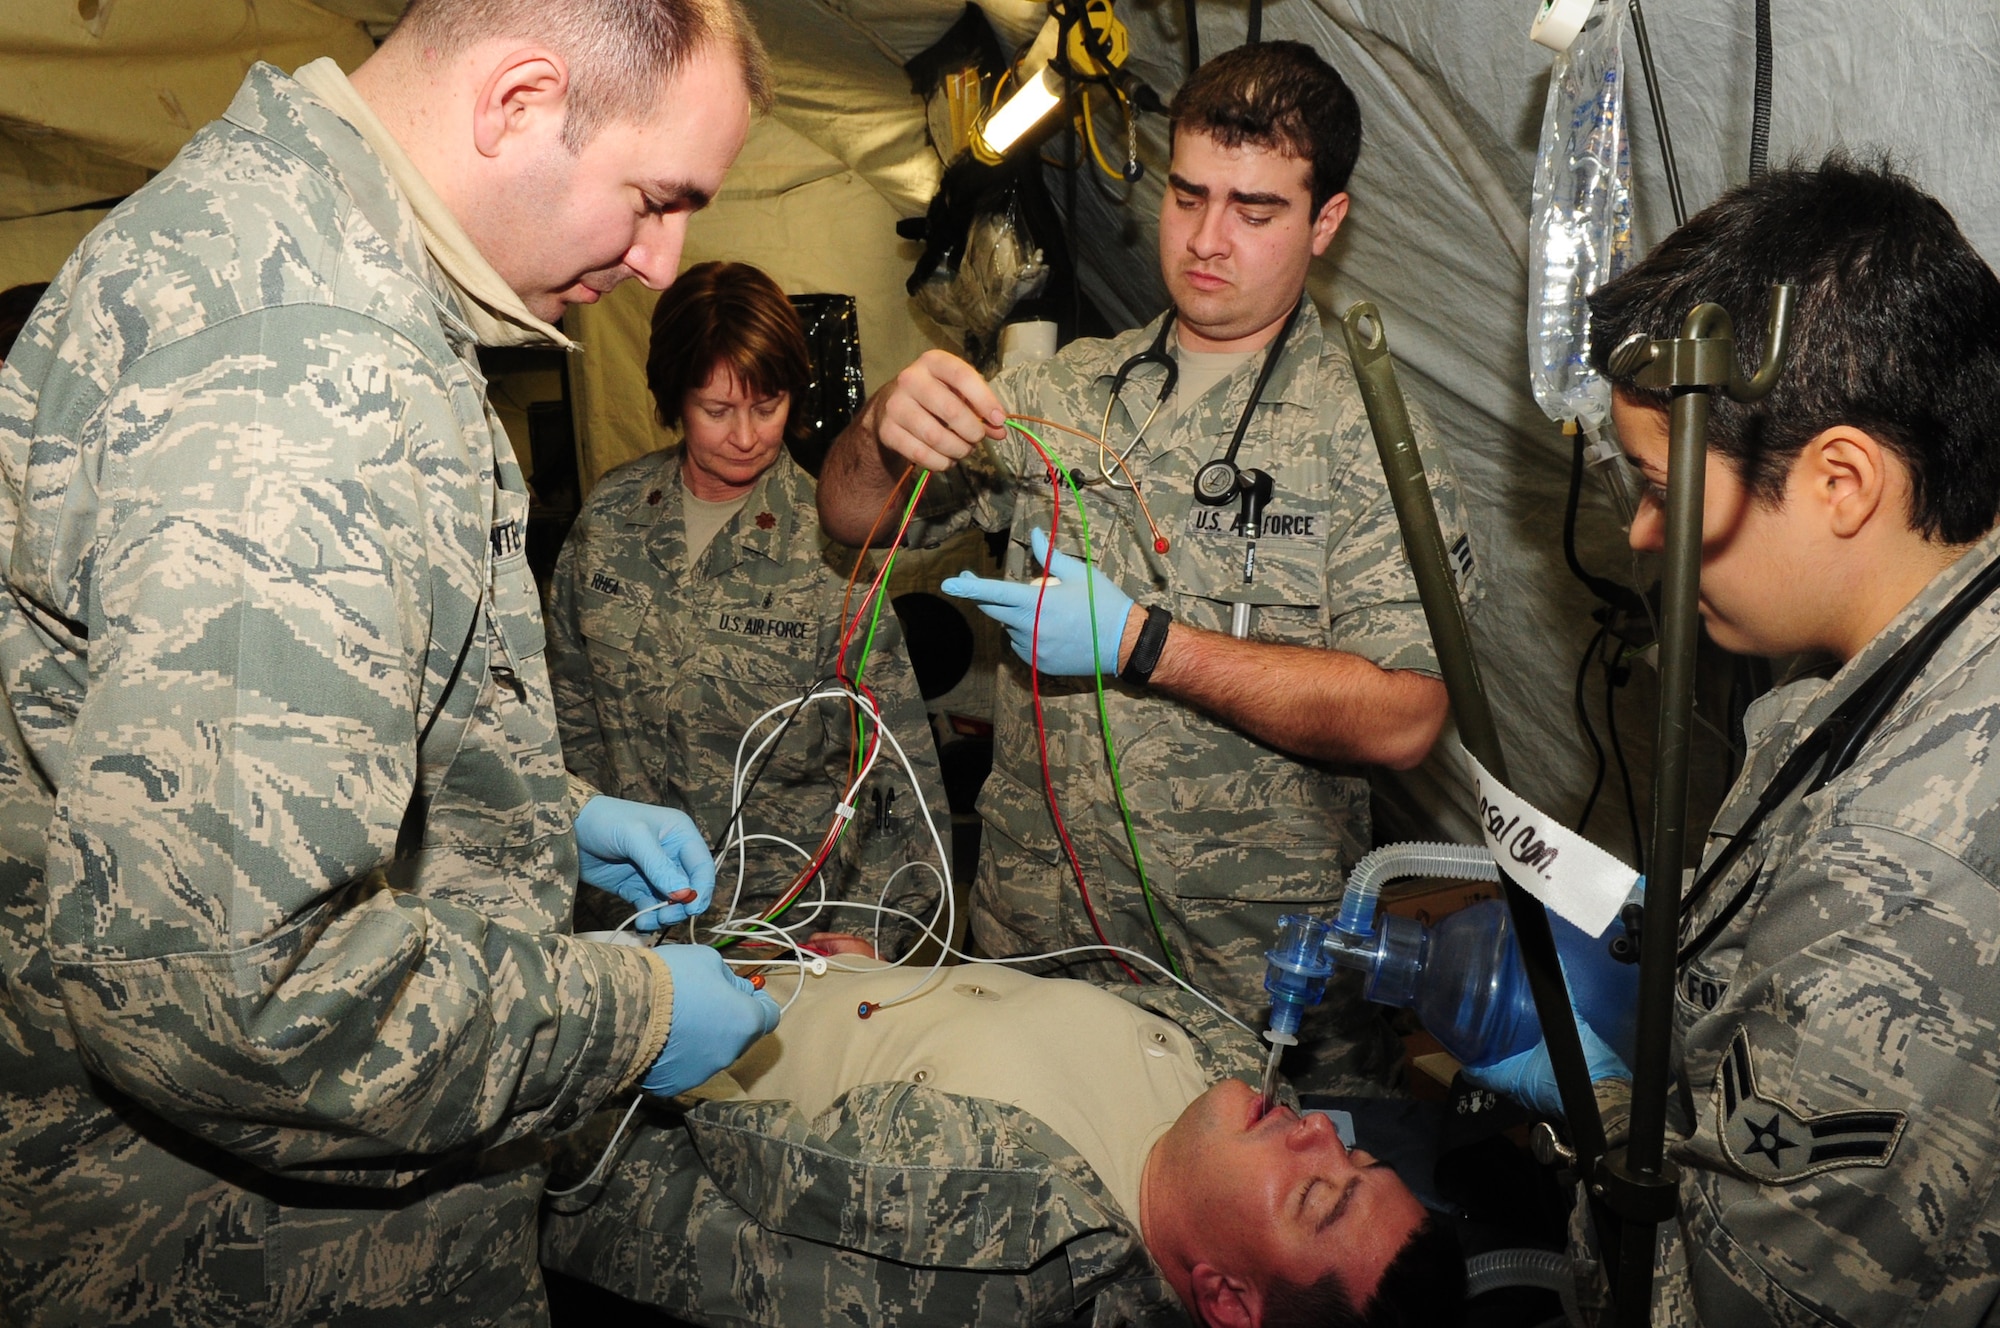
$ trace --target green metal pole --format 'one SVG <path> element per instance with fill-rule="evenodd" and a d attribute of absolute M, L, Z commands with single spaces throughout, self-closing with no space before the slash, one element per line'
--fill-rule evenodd
<path fill-rule="evenodd" d="M 1346 311 L 1342 326 L 1418 590 L 1462 741 L 1468 750 L 1497 781 L 1508 781 L 1507 767 L 1492 711 L 1478 670 L 1470 634 L 1380 314 L 1371 303 L 1361 301 Z M 1541 903 L 1502 873 L 1503 884 L 1529 984 L 1545 1036 L 1571 1134 L 1580 1158 L 1594 1162 L 1605 1153 L 1604 1133 L 1546 912 Z"/>
<path fill-rule="evenodd" d="M 1686 316 L 1678 339 L 1654 341 L 1636 335 L 1612 354 L 1612 377 L 1671 392 L 1660 653 L 1660 704 L 1654 770 L 1650 863 L 1639 946 L 1641 970 L 1628 1144 L 1606 1157 L 1592 1185 L 1626 1220 L 1619 1256 L 1612 1260 L 1612 1287 L 1618 1322 L 1625 1328 L 1645 1328 L 1650 1314 L 1652 1253 L 1657 1223 L 1673 1218 L 1678 1206 L 1678 1171 L 1664 1156 L 1665 1110 L 1671 1075 L 1672 1018 L 1696 658 L 1707 435 L 1713 392 L 1726 392 L 1735 402 L 1755 402 L 1772 390 L 1788 357 L 1793 288 L 1779 285 L 1771 290 L 1762 361 L 1753 377 L 1742 375 L 1729 313 L 1711 302 L 1698 305 Z"/>
<path fill-rule="evenodd" d="M 1697 615 L 1709 397 L 1707 390 L 1691 389 L 1674 396 L 1671 409 L 1659 664 L 1660 706 L 1656 737 L 1645 925 L 1640 935 L 1641 997 L 1637 1014 L 1636 1047 L 1650 1049 L 1671 1046 L 1671 1001 L 1647 1000 L 1644 993 L 1648 980 L 1664 977 L 1671 992 L 1678 927 L 1650 925 L 1653 919 L 1676 916 L 1685 836 L 1688 764 L 1699 619 Z M 1677 1177 L 1662 1172 L 1668 1054 L 1643 1054 L 1636 1056 L 1628 1147 L 1607 1160 L 1603 1180 L 1629 1188 L 1649 1213 L 1669 1217 L 1677 1204 Z M 1658 1219 L 1626 1228 L 1614 1274 L 1613 1301 L 1619 1323 L 1627 1328 L 1645 1328 L 1650 1315 L 1653 1239 Z"/>
<path fill-rule="evenodd" d="M 1498 780 L 1507 779 L 1501 744 L 1479 670 L 1423 465 L 1378 312 L 1371 303 L 1354 304 L 1343 320 L 1343 329 L 1427 622 L 1432 635 L 1462 742 Z"/>

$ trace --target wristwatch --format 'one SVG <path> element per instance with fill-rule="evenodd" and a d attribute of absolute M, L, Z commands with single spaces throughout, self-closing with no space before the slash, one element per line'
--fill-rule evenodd
<path fill-rule="evenodd" d="M 1168 609 L 1152 605 L 1147 610 L 1147 616 L 1125 665 L 1118 675 L 1123 680 L 1142 686 L 1147 684 L 1157 664 L 1167 638 L 1172 618 Z"/>

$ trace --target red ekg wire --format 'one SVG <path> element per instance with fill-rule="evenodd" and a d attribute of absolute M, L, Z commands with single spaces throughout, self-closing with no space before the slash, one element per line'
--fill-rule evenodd
<path fill-rule="evenodd" d="M 1039 679 L 1039 625 L 1047 584 L 1046 574 L 1038 588 L 1035 611 L 1031 629 L 1031 691 L 1041 769 L 1046 796 L 1053 820 L 1070 865 L 1087 918 L 1100 944 L 1108 949 L 1111 945 L 1098 918 L 1086 884 L 1082 867 L 1059 807 L 1049 762 L 1047 738 Z M 1053 495 L 1053 508 L 1049 531 L 1049 546 L 1052 551 L 1056 546 L 1061 510 L 1061 480 L 1054 462 L 1033 435 L 1017 429 L 1017 433 L 1029 439 L 1047 467 Z M 1114 954 L 1113 958 L 1134 984 L 1143 984 L 1143 979 L 1122 957 Z"/>

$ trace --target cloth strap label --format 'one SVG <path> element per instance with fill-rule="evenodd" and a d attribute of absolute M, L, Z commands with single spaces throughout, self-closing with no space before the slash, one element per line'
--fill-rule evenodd
<path fill-rule="evenodd" d="M 1494 778 L 1477 760 L 1467 753 L 1478 795 L 1478 813 L 1487 847 L 1504 872 L 1543 904 L 1592 937 L 1602 936 L 1614 921 L 1637 879 L 1636 871 L 1566 827 L 1558 819 L 1539 810 Z"/>

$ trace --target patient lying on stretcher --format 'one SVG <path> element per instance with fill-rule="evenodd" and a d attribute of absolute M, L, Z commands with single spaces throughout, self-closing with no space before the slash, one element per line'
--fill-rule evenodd
<path fill-rule="evenodd" d="M 1111 990 L 984 965 L 946 968 L 916 996 L 858 1017 L 858 1006 L 892 1001 L 921 975 L 845 959 L 851 970 L 807 979 L 780 1027 L 679 1111 L 643 1105 L 597 1185 L 548 1204 L 542 1250 L 544 1264 L 701 1325 L 1185 1323 L 1183 1304 L 1214 1325 L 1456 1323 L 1463 1267 L 1456 1243 L 1387 1166 L 1342 1145 L 1326 1116 L 1282 1105 L 1264 1114 L 1252 1086 L 1263 1062 L 1259 1041 L 1176 988 Z M 609 1121 L 581 1134 L 556 1172 L 557 1186 L 590 1170 L 610 1133 Z M 781 975 L 770 986 L 782 1001 L 798 979 Z"/>

